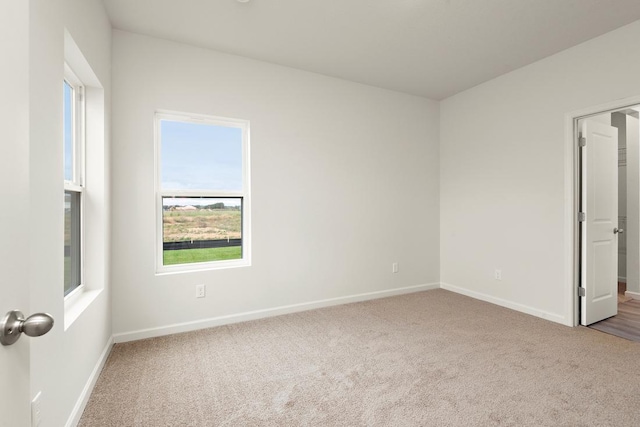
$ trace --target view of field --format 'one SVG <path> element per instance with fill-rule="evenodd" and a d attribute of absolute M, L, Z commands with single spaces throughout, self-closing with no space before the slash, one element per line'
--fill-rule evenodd
<path fill-rule="evenodd" d="M 229 208 L 217 209 L 209 209 L 195 208 L 192 210 L 169 210 L 165 209 L 163 212 L 163 242 L 169 242 L 199 240 L 204 240 L 233 239 L 241 238 L 241 213 L 240 209 Z"/>
<path fill-rule="evenodd" d="M 242 238 L 242 214 L 239 206 L 224 207 L 164 206 L 163 213 L 163 242 L 228 241 Z M 225 247 L 197 248 L 170 250 L 163 250 L 163 264 L 168 265 L 237 259 L 242 258 L 242 246 L 226 246 Z"/>
<path fill-rule="evenodd" d="M 168 265 L 203 262 L 238 259 L 242 258 L 242 250 L 241 246 L 232 246 L 228 247 L 199 249 L 169 250 L 163 251 L 163 264 Z"/>
<path fill-rule="evenodd" d="M 66 295 L 72 286 L 71 279 L 71 235 L 70 216 L 71 218 L 70 209 L 65 208 L 64 217 L 64 294 Z"/>
<path fill-rule="evenodd" d="M 69 192 L 65 192 L 64 229 L 64 293 L 65 295 L 77 287 L 80 283 L 81 278 L 80 263 L 80 247 L 81 243 L 80 238 L 80 224 L 79 219 L 74 220 L 74 216 L 72 206 L 74 206 L 75 212 L 78 212 L 80 200 L 79 195 L 74 196 Z"/>

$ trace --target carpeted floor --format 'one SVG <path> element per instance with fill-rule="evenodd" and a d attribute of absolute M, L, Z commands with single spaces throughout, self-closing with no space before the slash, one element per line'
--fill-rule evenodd
<path fill-rule="evenodd" d="M 640 426 L 640 344 L 585 328 L 570 328 L 442 290 L 437 290 L 322 309 L 159 338 L 115 345 L 80 421 L 82 427 L 107 426 L 565 426 Z"/>

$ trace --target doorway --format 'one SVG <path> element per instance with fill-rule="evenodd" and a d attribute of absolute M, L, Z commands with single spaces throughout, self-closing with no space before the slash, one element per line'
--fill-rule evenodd
<path fill-rule="evenodd" d="M 640 104 L 578 118 L 575 122 L 575 132 L 578 149 L 577 162 L 578 200 L 577 204 L 578 264 L 577 268 L 579 324 L 640 342 L 640 134 Z"/>

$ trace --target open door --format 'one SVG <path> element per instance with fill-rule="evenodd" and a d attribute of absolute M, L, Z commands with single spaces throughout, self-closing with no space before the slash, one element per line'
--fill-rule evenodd
<path fill-rule="evenodd" d="M 585 326 L 616 315 L 617 311 L 617 299 L 618 233 L 622 232 L 618 226 L 618 129 L 591 119 L 584 119 L 579 122 L 581 142 L 581 211 L 584 215 L 581 222 L 581 265 L 580 269 L 581 313 L 580 323 Z"/>
<path fill-rule="evenodd" d="M 0 223 L 3 227 L 0 242 L 0 320 L 11 310 L 29 311 L 29 246 L 28 242 L 29 212 L 29 114 L 28 95 L 24 89 L 28 87 L 29 29 L 29 2 L 0 0 L 0 55 L 3 59 L 3 65 L 0 70 L 0 148 Z M 0 426 L 30 426 L 30 352 L 29 339 L 23 338 L 11 346 L 0 345 Z"/>

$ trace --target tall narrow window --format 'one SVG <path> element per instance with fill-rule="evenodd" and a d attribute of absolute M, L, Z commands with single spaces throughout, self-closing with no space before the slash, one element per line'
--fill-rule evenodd
<path fill-rule="evenodd" d="M 158 234 L 157 265 L 160 272 L 239 266 L 249 264 L 249 219 L 248 122 L 242 120 L 226 119 L 203 116 L 157 113 L 156 118 L 157 179 Z"/>
<path fill-rule="evenodd" d="M 83 168 L 84 112 L 82 99 L 83 85 L 67 65 L 65 69 L 65 78 L 63 82 L 63 144 L 64 184 L 64 296 L 69 294 L 82 285 L 82 221 Z"/>

